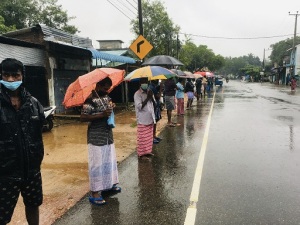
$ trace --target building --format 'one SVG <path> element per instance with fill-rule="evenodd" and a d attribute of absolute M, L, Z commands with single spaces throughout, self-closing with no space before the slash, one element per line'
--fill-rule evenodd
<path fill-rule="evenodd" d="M 37 53 L 31 56 L 40 62 L 39 69 L 32 73 L 29 77 L 35 77 L 29 85 L 32 85 L 31 91 L 32 95 L 37 97 L 41 101 L 44 106 L 55 105 L 57 108 L 56 113 L 62 113 L 67 111 L 62 104 L 67 87 L 81 75 L 85 74 L 98 66 L 93 66 L 93 60 L 105 60 L 106 62 L 104 66 L 112 62 L 131 63 L 133 64 L 137 62 L 129 57 L 100 52 L 95 49 L 92 44 L 92 40 L 88 38 L 83 38 L 76 35 L 73 35 L 61 30 L 38 24 L 32 27 L 10 32 L 3 34 L 6 38 L 24 41 L 35 46 L 31 48 L 41 49 L 33 51 Z M 31 57 L 29 53 L 20 53 L 25 55 L 19 59 L 24 62 L 24 57 Z M 18 58 L 16 52 L 11 52 L 10 57 Z M 121 90 L 117 96 L 122 96 L 124 92 Z M 25 62 L 26 68 L 30 64 Z"/>

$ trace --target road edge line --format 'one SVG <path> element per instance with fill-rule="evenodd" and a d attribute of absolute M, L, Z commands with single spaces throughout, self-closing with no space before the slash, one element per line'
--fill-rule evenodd
<path fill-rule="evenodd" d="M 193 185 L 190 197 L 190 204 L 187 210 L 186 216 L 185 220 L 184 225 L 193 225 L 195 224 L 197 209 L 197 203 L 199 198 L 200 188 L 201 181 L 203 168 L 205 155 L 207 146 L 208 139 L 211 120 L 216 92 L 214 92 L 214 93 L 210 110 L 206 126 L 202 144 L 201 148 L 194 177 Z"/>

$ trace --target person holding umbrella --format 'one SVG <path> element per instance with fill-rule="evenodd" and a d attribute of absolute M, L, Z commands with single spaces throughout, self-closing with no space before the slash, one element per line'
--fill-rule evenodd
<path fill-rule="evenodd" d="M 112 85 L 112 81 L 108 76 L 97 83 L 95 90 L 93 90 L 91 95 L 87 98 L 82 107 L 81 117 L 80 118 L 82 122 L 89 122 L 87 133 L 88 151 L 88 161 L 90 185 L 90 189 L 91 193 L 89 199 L 92 204 L 98 205 L 102 205 L 106 203 L 102 196 L 102 191 L 109 191 L 117 193 L 121 192 L 121 188 L 117 186 L 119 182 L 117 164 L 112 128 L 107 122 L 113 111 L 115 104 L 112 103 L 110 98 L 107 94 Z"/>
<path fill-rule="evenodd" d="M 153 103 L 154 99 L 152 90 L 148 87 L 148 78 L 140 78 L 140 88 L 135 92 L 134 97 L 135 110 L 136 114 L 137 122 L 137 151 L 138 157 L 153 156 L 152 150 L 153 146 L 153 134 L 154 124 L 156 123 L 154 111 L 154 107 Z"/>

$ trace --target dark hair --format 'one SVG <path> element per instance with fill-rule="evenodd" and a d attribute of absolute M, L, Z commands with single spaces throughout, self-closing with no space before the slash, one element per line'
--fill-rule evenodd
<path fill-rule="evenodd" d="M 25 72 L 25 68 L 22 62 L 16 59 L 12 58 L 7 58 L 3 60 L 0 65 L 0 79 L 2 79 L 2 75 L 3 71 L 12 72 L 16 72 L 21 71 L 23 78 L 24 81 Z"/>
<path fill-rule="evenodd" d="M 140 84 L 144 83 L 148 83 L 148 78 L 143 77 L 141 78 L 140 78 L 139 82 Z"/>
<path fill-rule="evenodd" d="M 183 80 L 183 78 L 179 78 L 178 81 L 179 82 L 181 83 Z"/>
<path fill-rule="evenodd" d="M 107 85 L 112 86 L 112 80 L 108 77 L 105 78 L 97 83 L 98 85 L 103 86 Z"/>

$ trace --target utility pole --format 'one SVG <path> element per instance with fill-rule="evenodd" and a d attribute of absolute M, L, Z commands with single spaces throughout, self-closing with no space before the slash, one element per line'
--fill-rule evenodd
<path fill-rule="evenodd" d="M 138 9 L 139 23 L 139 27 L 140 35 L 144 35 L 143 32 L 143 26 L 142 11 L 142 5 L 141 1 L 143 0 L 138 0 Z"/>
<path fill-rule="evenodd" d="M 297 30 L 297 18 L 300 14 L 298 14 L 298 10 L 297 12 L 293 14 L 289 12 L 289 15 L 295 16 L 295 20 L 294 35 L 293 44 L 292 49 L 293 47 L 292 54 L 292 74 L 290 75 L 295 75 L 295 56 L 296 52 L 295 45 Z"/>

